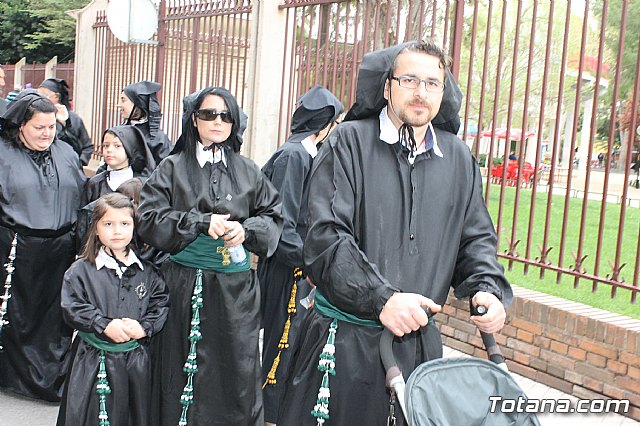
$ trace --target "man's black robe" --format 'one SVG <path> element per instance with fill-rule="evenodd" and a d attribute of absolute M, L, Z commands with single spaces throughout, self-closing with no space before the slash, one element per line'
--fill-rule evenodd
<path fill-rule="evenodd" d="M 139 235 L 144 242 L 164 252 L 176 254 L 208 230 L 212 213 L 229 213 L 231 220 L 238 220 L 245 229 L 244 248 L 260 256 L 268 256 L 275 250 L 282 227 L 281 206 L 277 192 L 254 162 L 226 149 L 227 168 L 221 162 L 192 170 L 195 182 L 189 181 L 185 151 L 167 157 L 152 174 L 143 187 L 141 195 Z M 258 338 L 260 325 L 259 287 L 254 270 L 230 274 L 203 269 L 203 306 L 200 310 L 202 340 L 197 343 L 198 372 L 194 375 L 194 403 L 188 409 L 188 425 L 263 425 Z M 183 366 L 189 351 L 188 337 L 192 313 L 191 302 L 195 280 L 196 270 L 168 260 L 162 266 L 162 272 L 171 294 L 171 307 L 167 324 L 152 345 L 154 385 L 153 425 L 176 426 L 182 409 L 180 398 L 187 379 Z M 233 168 L 237 181 L 232 183 L 229 172 Z"/>
<path fill-rule="evenodd" d="M 377 320 L 386 301 L 395 292 L 420 293 L 440 304 L 445 303 L 450 287 L 454 287 L 456 296 L 467 297 L 480 290 L 494 293 L 507 305 L 512 298 L 511 289 L 496 258 L 496 235 L 482 197 L 482 183 L 478 166 L 465 145 L 454 135 L 436 129 L 437 141 L 444 157 L 436 156 L 433 150 L 418 155 L 413 166 L 408 160 L 408 151 L 398 143 L 391 145 L 380 140 L 379 119 L 375 118 L 343 123 L 334 131 L 314 161 L 309 190 L 309 227 L 304 249 L 306 269 L 319 289 L 333 305 L 362 319 Z M 329 402 L 330 418 L 325 425 L 384 425 L 389 411 L 389 397 L 385 385 L 385 376 L 378 352 L 380 329 L 340 321 L 335 340 L 336 376 L 330 376 L 331 397 Z M 281 404 L 278 426 L 316 425 L 316 419 L 309 414 L 314 407 L 323 374 L 317 370 L 319 356 L 327 340 L 331 319 L 311 310 L 305 319 Z M 395 341 L 394 352 L 406 378 L 419 363 L 442 356 L 442 345 L 437 327 L 431 325 Z"/>
<path fill-rule="evenodd" d="M 139 340 L 140 346 L 132 351 L 118 353 L 105 351 L 105 364 L 111 393 L 105 397 L 107 411 L 111 425 L 150 426 L 151 363 L 148 338 L 156 334 L 164 326 L 169 308 L 169 294 L 164 282 L 149 263 L 145 263 L 142 271 L 136 263 L 128 268 L 120 279 L 113 270 L 105 267 L 97 270 L 95 265 L 82 258 L 71 266 L 65 275 L 61 296 L 61 303 L 66 323 L 79 331 L 95 334 L 104 340 L 111 342 L 103 333 L 110 320 L 117 318 L 128 318 L 137 320 L 145 331 L 147 337 Z M 100 351 L 78 336 L 74 339 L 72 361 L 58 418 L 58 426 L 98 424 L 99 397 L 96 391 L 96 377 L 98 372 Z"/>
<path fill-rule="evenodd" d="M 86 179 L 80 168 L 78 158 L 69 145 L 56 140 L 50 147 L 50 158 L 45 158 L 42 166 L 37 164 L 26 149 L 19 145 L 0 138 L 0 264 L 6 264 L 14 234 L 19 233 L 7 317 L 10 323 L 3 328 L 0 338 L 4 347 L 0 354 L 0 386 L 30 397 L 58 402 L 62 393 L 62 386 L 68 366 L 72 330 L 64 323 L 60 306 L 60 291 L 64 272 L 74 260 L 76 252 L 72 229 L 80 203 L 80 195 Z M 5 269 L 0 267 L 0 283 L 4 286 L 6 275 Z"/>
<path fill-rule="evenodd" d="M 307 231 L 307 211 L 308 191 L 306 183 L 312 165 L 313 159 L 301 143 L 296 134 L 275 152 L 262 170 L 279 192 L 282 200 L 283 230 L 278 246 L 273 256 L 260 259 L 258 266 L 258 277 L 261 288 L 262 323 L 264 328 L 262 358 L 263 369 L 262 382 L 264 383 L 278 353 L 278 347 L 288 315 L 288 306 L 294 281 L 294 269 L 303 267 L 303 241 Z M 277 407 L 284 383 L 283 377 L 289 365 L 290 352 L 288 348 L 280 353 L 279 363 L 276 373 L 276 384 L 267 384 L 263 393 L 265 409 L 265 421 L 275 423 L 277 418 Z M 306 309 L 298 302 L 309 293 L 310 288 L 304 279 L 298 282 L 295 301 L 296 313 L 292 315 L 288 336 L 288 343 L 292 348 L 301 323 L 300 318 Z"/>

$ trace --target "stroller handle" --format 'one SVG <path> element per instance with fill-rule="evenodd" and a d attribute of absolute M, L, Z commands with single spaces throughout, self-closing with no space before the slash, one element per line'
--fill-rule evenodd
<path fill-rule="evenodd" d="M 389 329 L 385 328 L 382 333 L 380 341 L 380 354 L 382 362 L 386 372 L 386 377 L 387 387 L 398 376 L 402 377 L 402 373 L 397 365 L 393 352 L 393 343 L 394 335 Z M 480 331 L 482 340 L 489 359 L 505 371 L 508 371 L 503 354 L 496 342 L 493 334 Z M 488 309 L 483 305 L 475 306 L 472 302 L 470 297 L 470 311 L 472 315 L 485 315 Z M 429 317 L 434 315 L 427 307 L 423 307 Z"/>

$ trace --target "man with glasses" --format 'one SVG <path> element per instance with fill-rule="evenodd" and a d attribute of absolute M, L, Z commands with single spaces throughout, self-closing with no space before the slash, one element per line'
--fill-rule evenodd
<path fill-rule="evenodd" d="M 461 94 L 448 69 L 448 61 L 440 48 L 431 42 L 412 42 L 365 55 L 359 73 L 355 104 L 316 157 L 309 181 L 309 227 L 304 248 L 305 271 L 317 286 L 314 309 L 305 319 L 280 407 L 279 425 L 378 425 L 390 421 L 399 408 L 390 403 L 378 350 L 382 328 L 388 328 L 397 336 L 393 350 L 405 378 L 421 363 L 442 356 L 441 334 L 422 308 L 438 313 L 452 286 L 458 298 L 472 297 L 475 304 L 487 307 L 487 315 L 471 319 L 482 331 L 491 333 L 500 330 L 505 320 L 505 307 L 512 299 L 511 289 L 496 258 L 497 238 L 482 197 L 482 183 L 478 165 L 463 142 L 454 135 L 458 131 Z M 396 416 L 397 425 L 404 424 L 401 416 Z"/>

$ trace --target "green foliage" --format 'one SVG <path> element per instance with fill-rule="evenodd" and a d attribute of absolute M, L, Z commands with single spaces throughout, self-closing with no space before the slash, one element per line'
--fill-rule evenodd
<path fill-rule="evenodd" d="M 66 14 L 66 11 L 83 7 L 91 0 L 6 0 L 0 3 L 0 55 L 0 63 L 13 63 L 25 56 L 29 62 L 46 62 L 54 56 L 58 56 L 58 62 L 73 60 L 75 41 L 75 20 Z"/>
<path fill-rule="evenodd" d="M 566 209 L 567 218 L 562 266 L 568 269 L 576 263 L 573 254 L 578 252 L 578 246 L 582 243 L 582 256 L 587 255 L 582 266 L 588 273 L 594 274 L 597 268 L 599 276 L 611 275 L 611 268 L 608 263 L 616 258 L 618 232 L 620 228 L 621 205 L 608 203 L 603 214 L 600 201 L 588 201 L 584 222 L 584 232 L 581 243 L 580 234 L 583 198 L 571 198 Z M 529 257 L 533 259 L 540 257 L 540 249 L 544 243 L 548 194 L 543 192 L 533 193 L 530 189 L 522 189 L 520 193 L 519 206 L 515 209 L 515 187 L 504 187 L 504 206 L 499 210 L 500 186 L 495 184 L 490 187 L 488 209 L 496 226 L 500 223 L 500 242 L 499 253 L 505 253 L 508 249 L 508 239 L 519 240 L 516 250 L 523 258 L 526 254 L 528 244 L 530 251 Z M 615 298 L 611 298 L 611 286 L 604 284 L 598 284 L 595 294 L 592 290 L 593 283 L 585 279 L 578 280 L 578 289 L 573 289 L 574 279 L 570 276 L 563 276 L 559 283 L 556 283 L 556 273 L 547 270 L 540 279 L 540 268 L 530 266 L 528 274 L 524 273 L 523 265 L 515 261 L 512 271 L 507 275 L 515 284 L 615 312 L 640 318 L 640 312 L 636 304 L 630 304 L 630 290 L 617 289 Z M 637 225 L 640 221 L 640 209 L 633 207 L 626 207 L 624 224 L 620 249 L 620 263 L 625 265 L 621 271 L 621 277 L 628 283 L 633 282 L 636 249 L 637 249 Z M 548 225 L 547 248 L 552 247 L 547 260 L 556 265 L 560 264 L 559 253 L 565 209 L 564 196 L 553 195 L 549 207 L 551 213 Z M 595 265 L 600 219 L 604 215 L 599 265 Z M 536 197 L 531 238 L 527 240 L 530 214 L 531 198 L 534 193 Z M 514 212 L 517 212 L 517 221 L 514 222 Z"/>

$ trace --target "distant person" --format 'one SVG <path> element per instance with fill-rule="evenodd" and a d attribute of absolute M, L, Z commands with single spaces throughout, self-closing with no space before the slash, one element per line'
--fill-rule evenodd
<path fill-rule="evenodd" d="M 157 83 L 149 81 L 142 81 L 126 86 L 123 90 L 120 95 L 119 107 L 122 120 L 122 124 L 135 126 L 141 130 L 157 165 L 171 152 L 172 145 L 168 137 L 160 128 L 161 118 L 162 116 L 157 96 L 157 92 L 161 89 L 161 85 Z"/>
<path fill-rule="evenodd" d="M 604 158 L 604 154 L 601 152 L 600 152 L 597 157 L 598 161 L 598 167 L 601 168 L 603 167 Z"/>
<path fill-rule="evenodd" d="M 50 78 L 43 81 L 38 89 L 39 92 L 53 102 L 57 110 L 56 116 L 57 138 L 69 144 L 74 150 L 78 156 L 82 165 L 87 166 L 93 152 L 93 145 L 90 137 L 80 116 L 71 109 L 69 94 L 69 86 L 65 80 L 56 78 Z"/>
<path fill-rule="evenodd" d="M 517 161 L 518 158 L 517 157 L 514 151 L 511 151 L 511 152 L 508 158 L 511 161 Z"/>
<path fill-rule="evenodd" d="M 287 140 L 269 159 L 262 170 L 279 192 L 282 199 L 282 212 L 284 220 L 284 227 L 275 253 L 270 258 L 261 258 L 258 267 L 258 276 L 261 288 L 261 307 L 264 332 L 262 359 L 262 382 L 266 424 L 276 424 L 278 407 L 293 344 L 303 317 L 304 308 L 299 301 L 308 296 L 311 289 L 305 278 L 303 268 L 303 244 L 307 231 L 308 177 L 319 148 L 335 125 L 343 109 L 341 102 L 326 88 L 316 85 L 300 97 L 291 120 L 291 133 Z"/>
<path fill-rule="evenodd" d="M 0 68 L 0 114 L 2 114 L 6 109 L 8 104 L 8 100 L 7 102 L 4 97 L 5 81 L 5 72 L 1 65 Z"/>
<path fill-rule="evenodd" d="M 62 393 L 62 387 L 69 362 L 72 331 L 64 322 L 60 305 L 60 292 L 64 273 L 76 257 L 74 233 L 82 190 L 86 181 L 77 156 L 67 143 L 54 142 L 56 127 L 56 108 L 51 101 L 36 93 L 27 93 L 12 103 L 0 118 L 0 264 L 6 264 L 14 240 L 16 245 L 16 256 L 10 278 L 4 268 L 0 268 L 0 283 L 10 282 L 10 292 L 5 319 L 10 322 L 3 326 L 0 336 L 4 348 L 0 353 L 0 386 L 29 397 L 59 402 Z"/>
<path fill-rule="evenodd" d="M 151 380 L 151 365 L 149 339 L 161 330 L 167 318 L 169 307 L 169 295 L 165 283 L 150 264 L 139 259 L 133 248 L 135 208 L 130 198 L 120 193 L 110 193 L 98 199 L 95 206 L 87 244 L 80 259 L 75 262 L 65 274 L 61 297 L 61 303 L 66 323 L 78 331 L 73 347 L 73 361 L 66 382 L 65 391 L 58 418 L 58 426 L 102 424 L 121 425 L 150 426 Z"/>

